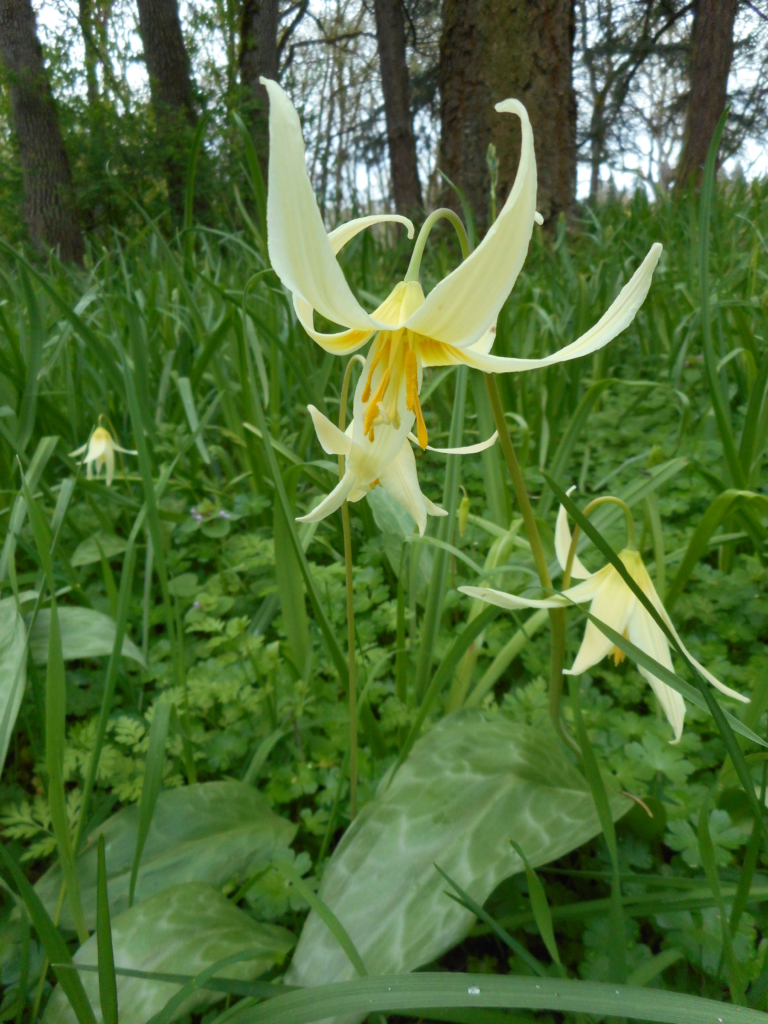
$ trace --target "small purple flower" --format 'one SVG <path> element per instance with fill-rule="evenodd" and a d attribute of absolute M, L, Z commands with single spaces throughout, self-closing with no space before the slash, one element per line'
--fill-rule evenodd
<path fill-rule="evenodd" d="M 227 520 L 231 520 L 233 516 L 229 512 L 224 510 L 220 510 L 218 514 L 219 518 Z"/>
<path fill-rule="evenodd" d="M 190 511 L 190 515 L 196 520 L 196 522 L 200 523 L 204 521 L 203 515 L 198 512 L 196 508 L 192 508 Z"/>
<path fill-rule="evenodd" d="M 192 609 L 199 610 L 201 607 L 201 603 L 197 600 L 195 600 L 192 605 Z"/>

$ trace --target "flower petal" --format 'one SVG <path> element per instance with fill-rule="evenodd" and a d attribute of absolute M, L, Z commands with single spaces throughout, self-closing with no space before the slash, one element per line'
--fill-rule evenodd
<path fill-rule="evenodd" d="M 324 349 L 335 354 L 350 354 L 362 346 L 371 336 L 371 330 L 362 331 L 353 329 L 335 333 L 327 333 L 315 331 L 312 305 L 296 293 L 293 298 L 296 314 L 306 333 Z M 374 215 L 366 217 L 357 218 L 343 224 L 327 235 L 335 256 L 344 245 L 364 229 L 383 222 L 398 222 L 407 228 L 409 239 L 414 236 L 414 226 L 408 218 L 398 215 Z"/>
<path fill-rule="evenodd" d="M 498 315 L 514 284 L 526 257 L 534 223 L 537 176 L 532 131 L 526 110 L 518 100 L 508 99 L 496 105 L 496 111 L 516 114 L 520 118 L 522 133 L 521 154 L 515 181 L 503 209 L 477 249 L 450 274 L 435 286 L 424 303 L 407 321 L 407 327 L 420 335 L 461 348 L 472 345 L 480 339 L 496 321 Z"/>
<path fill-rule="evenodd" d="M 529 599 L 484 587 L 460 586 L 459 591 L 471 597 L 502 608 L 516 610 L 524 608 L 537 608 L 544 609 L 561 608 L 569 603 L 558 595 L 544 599 Z"/>
<path fill-rule="evenodd" d="M 667 640 L 662 631 L 638 601 L 628 622 L 628 635 L 630 641 L 670 671 L 674 671 Z M 638 665 L 639 670 L 652 687 L 674 731 L 675 737 L 674 742 L 678 742 L 682 733 L 685 714 L 685 704 L 682 696 L 643 667 Z"/>
<path fill-rule="evenodd" d="M 610 572 L 605 574 L 603 581 L 592 602 L 590 610 L 595 617 L 620 633 L 626 629 L 636 598 L 613 567 L 609 565 Z M 583 640 L 573 665 L 567 674 L 578 675 L 595 665 L 610 653 L 614 645 L 591 620 L 588 619 Z"/>
<path fill-rule="evenodd" d="M 304 144 L 298 115 L 287 95 L 276 82 L 261 77 L 270 99 L 269 128 L 270 133 L 267 220 L 268 247 L 271 263 L 283 284 L 328 319 L 349 328 L 371 332 L 376 326 L 354 296 L 337 261 L 320 213 L 306 169 Z"/>
<path fill-rule="evenodd" d="M 353 473 L 347 472 L 337 486 L 314 509 L 302 517 L 297 517 L 296 521 L 312 523 L 322 520 L 339 508 L 356 486 L 357 480 Z"/>
<path fill-rule="evenodd" d="M 479 453 L 493 446 L 499 436 L 496 430 L 493 435 L 485 441 L 472 445 L 454 448 L 436 448 L 428 445 L 426 450 L 441 454 L 450 455 L 466 455 Z M 415 444 L 419 443 L 417 438 L 411 433 L 409 433 L 409 439 Z"/>
<path fill-rule="evenodd" d="M 567 519 L 567 513 L 564 507 L 560 506 L 556 522 L 555 533 L 555 552 L 561 567 L 564 571 L 570 549 L 572 538 Z M 586 579 L 591 575 L 575 553 L 571 569 L 571 577 L 575 579 Z M 575 488 L 575 484 L 566 492 L 569 496 Z"/>
<path fill-rule="evenodd" d="M 106 482 L 108 487 L 111 486 L 114 477 L 115 467 L 115 458 L 113 445 L 106 445 L 104 454 L 104 458 L 106 462 Z"/>
<path fill-rule="evenodd" d="M 609 343 L 631 323 L 647 295 L 652 279 L 652 275 L 662 250 L 661 243 L 654 243 L 641 265 L 597 324 L 578 339 L 557 352 L 541 359 L 523 359 L 502 357 L 479 353 L 474 348 L 454 349 L 451 355 L 455 363 L 462 363 L 487 372 L 518 372 L 541 368 L 594 353 Z"/>
<path fill-rule="evenodd" d="M 339 455 L 349 455 L 352 449 L 352 442 L 351 437 L 344 433 L 313 405 L 308 405 L 308 410 L 312 418 L 318 439 L 325 453 Z"/>
<path fill-rule="evenodd" d="M 426 528 L 427 514 L 427 507 L 419 485 L 415 460 L 410 444 L 406 440 L 400 451 L 378 478 L 380 483 L 391 497 L 412 516 L 418 527 L 420 535 L 423 536 Z"/>
<path fill-rule="evenodd" d="M 87 442 L 79 448 L 69 453 L 69 457 L 76 457 L 85 453 L 88 447 L 88 442 Z"/>

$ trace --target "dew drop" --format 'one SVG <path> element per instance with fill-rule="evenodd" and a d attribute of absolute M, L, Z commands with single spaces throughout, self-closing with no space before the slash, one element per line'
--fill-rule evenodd
<path fill-rule="evenodd" d="M 469 995 L 479 995 L 480 993 L 480 988 L 476 986 L 470 986 L 467 991 Z"/>

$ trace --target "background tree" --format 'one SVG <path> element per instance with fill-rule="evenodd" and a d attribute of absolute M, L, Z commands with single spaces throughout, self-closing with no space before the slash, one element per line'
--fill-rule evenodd
<path fill-rule="evenodd" d="M 150 82 L 152 104 L 156 119 L 159 137 L 165 151 L 168 191 L 172 207 L 178 219 L 183 209 L 184 177 L 186 162 L 185 142 L 197 121 L 189 62 L 180 24 L 177 0 L 137 0 L 140 32 L 144 48 L 144 55 Z"/>
<path fill-rule="evenodd" d="M 739 0 L 695 0 L 691 39 L 690 66 L 690 89 L 685 122 L 683 147 L 677 170 L 677 184 L 682 187 L 700 179 L 708 148 L 718 120 L 725 108 L 728 82 L 734 51 L 734 27 Z"/>
<path fill-rule="evenodd" d="M 512 184 L 519 154 L 520 136 L 513 119 L 496 113 L 493 104 L 511 96 L 524 102 L 533 125 L 538 171 L 538 208 L 546 219 L 568 209 L 574 197 L 576 157 L 576 106 L 572 80 L 573 41 L 575 28 L 573 0 L 445 0 L 440 65 L 441 111 L 441 169 L 464 190 L 481 228 L 488 222 L 489 175 L 485 160 L 489 142 L 495 143 L 499 161 L 498 190 L 503 200 Z"/>
<path fill-rule="evenodd" d="M 240 77 L 243 94 L 244 112 L 263 171 L 266 177 L 268 146 L 268 105 L 266 91 L 259 83 L 260 75 L 275 80 L 279 79 L 278 31 L 280 16 L 278 0 L 244 0 L 242 11 L 241 30 L 241 45 L 239 61 Z"/>
<path fill-rule="evenodd" d="M 396 209 L 403 212 L 421 207 L 421 190 L 418 174 L 416 149 L 409 95 L 409 79 L 406 55 L 405 20 L 402 0 L 374 0 L 374 4 L 382 89 L 385 109 L 393 195 Z"/>
<path fill-rule="evenodd" d="M 84 254 L 83 238 L 78 221 L 68 158 L 63 145 L 58 116 L 45 69 L 42 51 L 37 35 L 35 17 L 30 0 L 0 0 L 0 55 L 6 71 L 15 131 L 24 182 L 25 216 L 31 241 L 38 247 L 46 245 L 56 249 L 63 260 L 81 262 Z"/>

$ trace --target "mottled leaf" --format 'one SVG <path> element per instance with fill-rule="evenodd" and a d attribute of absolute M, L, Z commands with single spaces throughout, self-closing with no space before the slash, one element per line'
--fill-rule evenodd
<path fill-rule="evenodd" d="M 219 781 L 162 791 L 159 796 L 143 852 L 135 893 L 136 904 L 163 890 L 182 882 L 203 881 L 219 886 L 232 879 L 240 880 L 270 863 L 276 853 L 290 845 L 297 826 L 273 813 L 262 796 L 250 786 L 234 781 Z M 110 910 L 113 918 L 127 908 L 131 866 L 136 846 L 139 812 L 136 806 L 124 808 L 93 832 L 76 862 L 84 912 L 89 928 L 95 927 L 96 909 L 97 844 L 99 833 L 104 835 Z M 59 868 L 55 864 L 36 884 L 35 889 L 49 912 L 53 913 L 57 905 L 61 880 Z M 62 924 L 69 926 L 65 904 Z"/>
<path fill-rule="evenodd" d="M 115 967 L 144 971 L 195 975 L 216 962 L 241 951 L 251 952 L 255 957 L 223 968 L 220 977 L 247 980 L 255 978 L 283 960 L 294 941 L 292 934 L 283 928 L 259 923 L 233 905 L 213 886 L 203 883 L 186 883 L 160 893 L 121 914 L 111 922 Z M 120 1024 L 145 1024 L 181 988 L 179 984 L 117 975 L 117 992 Z M 77 1024 L 76 1018 L 58 985 L 46 1008 L 42 1024 Z M 174 1016 L 179 1017 L 224 998 L 223 994 L 199 990 L 184 1003 Z M 100 1021 L 98 974 L 83 971 L 80 976 L 96 1017 Z M 95 934 L 75 954 L 74 963 L 92 965 L 97 964 L 97 940 Z"/>
<path fill-rule="evenodd" d="M 75 606 L 58 606 L 58 615 L 61 634 L 63 658 L 67 661 L 111 655 L 116 635 L 116 624 L 112 618 L 96 610 Z M 50 609 L 43 609 L 38 614 L 30 630 L 29 650 L 36 664 L 43 664 L 47 661 L 48 641 L 50 626 Z M 143 658 L 140 649 L 126 636 L 122 645 L 122 655 L 143 664 Z"/>
<path fill-rule="evenodd" d="M 432 865 L 437 864 L 480 905 L 503 879 L 524 869 L 509 841 L 515 838 L 533 867 L 545 864 L 586 842 L 601 830 L 588 785 L 555 737 L 497 716 L 465 711 L 445 718 L 419 741 L 387 790 L 385 780 L 376 799 L 365 808 L 340 843 L 324 873 L 319 894 L 349 934 L 371 975 L 408 972 L 438 957 L 465 937 L 475 917 L 443 893 L 447 884 Z M 288 978 L 290 984 L 315 985 L 354 978 L 354 968 L 314 911 L 307 918 Z M 629 801 L 613 795 L 610 806 L 616 818 L 629 809 Z"/>

